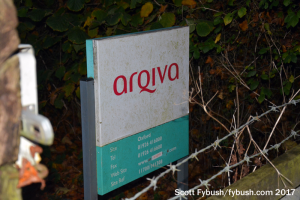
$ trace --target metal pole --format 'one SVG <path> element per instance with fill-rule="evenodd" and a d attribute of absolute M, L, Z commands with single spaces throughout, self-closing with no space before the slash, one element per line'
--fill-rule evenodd
<path fill-rule="evenodd" d="M 180 190 L 184 191 L 188 190 L 188 162 L 186 162 L 182 164 L 178 167 L 178 169 L 181 170 L 177 172 L 177 183 L 178 189 L 182 189 Z M 180 162 L 186 158 L 186 157 L 183 158 L 177 161 L 178 162 Z"/>
<path fill-rule="evenodd" d="M 84 190 L 84 200 L 98 200 L 97 185 L 96 159 L 96 146 L 95 123 L 95 111 L 94 88 L 94 80 L 90 78 L 86 79 L 80 81 L 81 110 L 82 134 L 83 161 Z"/>

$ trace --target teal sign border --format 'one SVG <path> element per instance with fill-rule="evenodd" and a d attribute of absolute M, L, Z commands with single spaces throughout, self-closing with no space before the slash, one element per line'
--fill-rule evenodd
<path fill-rule="evenodd" d="M 102 147 L 96 147 L 97 169 L 97 189 L 99 195 L 103 195 L 124 185 L 134 180 L 158 169 L 163 166 L 167 165 L 183 157 L 188 155 L 189 143 L 189 138 L 188 134 L 189 126 L 189 115 L 185 116 L 161 125 L 136 134 L 118 141 L 109 144 Z"/>

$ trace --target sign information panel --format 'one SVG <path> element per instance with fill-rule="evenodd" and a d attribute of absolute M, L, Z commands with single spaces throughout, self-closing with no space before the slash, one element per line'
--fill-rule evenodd
<path fill-rule="evenodd" d="M 188 104 L 189 66 L 189 27 L 179 27 L 152 31 L 97 39 L 87 40 L 87 69 L 88 77 L 94 78 L 96 146 L 97 180 L 97 186 L 98 194 L 103 195 L 115 189 L 183 157 L 188 155 L 188 115 L 189 111 Z"/>

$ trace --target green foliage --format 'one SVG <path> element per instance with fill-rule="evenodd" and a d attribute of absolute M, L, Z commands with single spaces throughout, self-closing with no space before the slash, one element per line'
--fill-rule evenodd
<path fill-rule="evenodd" d="M 160 22 L 161 23 L 163 27 L 170 27 L 174 25 L 175 23 L 176 17 L 175 19 L 175 14 L 173 13 L 166 13 L 162 14 Z"/>
<path fill-rule="evenodd" d="M 201 22 L 199 23 L 198 23 L 196 27 L 197 33 L 198 35 L 202 37 L 206 37 L 214 28 L 212 22 Z"/>
<path fill-rule="evenodd" d="M 61 16 L 57 14 L 54 14 L 54 15 L 48 18 L 46 22 L 48 26 L 52 28 L 55 31 L 63 32 L 68 30 L 69 24 L 67 20 L 67 19 L 66 15 Z"/>
<path fill-rule="evenodd" d="M 67 7 L 72 11 L 79 11 L 84 8 L 84 6 L 85 0 L 68 0 L 67 3 Z"/>
<path fill-rule="evenodd" d="M 244 7 L 243 7 L 239 9 L 238 12 L 238 16 L 241 18 L 246 15 L 247 11 L 248 10 Z"/>
<path fill-rule="evenodd" d="M 27 13 L 27 17 L 28 17 L 34 21 L 37 22 L 41 21 L 44 17 L 51 14 L 51 10 L 34 9 L 33 9 L 31 11 Z M 25 13 L 23 11 L 23 14 L 20 14 L 24 17 L 25 17 Z"/>
<path fill-rule="evenodd" d="M 224 18 L 224 24 L 227 25 L 231 23 L 233 19 L 233 13 L 228 13 Z"/>
<path fill-rule="evenodd" d="M 299 6 L 296 1 L 291 0 L 229 1 L 222 0 L 218 1 L 206 0 L 203 5 L 194 0 L 157 0 L 157 2 L 149 2 L 145 0 L 107 0 L 97 3 L 81 0 L 67 0 L 63 2 L 46 1 L 42 4 L 35 0 L 16 1 L 20 23 L 18 28 L 22 42 L 33 44 L 39 63 L 46 63 L 38 65 L 39 83 L 40 93 L 45 93 L 41 100 L 43 107 L 52 106 L 58 109 L 62 109 L 69 103 L 80 97 L 79 79 L 86 76 L 85 40 L 89 39 L 163 28 L 175 26 L 190 26 L 190 54 L 191 64 L 198 66 L 204 66 L 208 55 L 213 61 L 207 62 L 211 65 L 209 69 L 216 70 L 209 72 L 211 76 L 223 76 L 224 86 L 222 90 L 234 95 L 237 85 L 241 85 L 241 80 L 232 75 L 237 73 L 251 91 L 256 91 L 258 103 L 277 95 L 291 95 L 292 91 L 298 86 L 294 66 L 300 53 L 300 43 L 297 36 L 292 34 L 299 32 L 299 21 L 300 15 Z M 221 60 L 225 66 L 239 66 L 244 69 L 238 69 L 230 72 L 224 68 L 220 71 L 216 65 L 210 64 L 215 62 L 222 68 Z M 49 83 L 54 86 L 46 91 L 46 87 Z M 222 59 L 224 55 L 228 56 L 228 61 Z M 242 67 L 251 64 L 251 67 Z"/>
<path fill-rule="evenodd" d="M 76 44 L 80 44 L 85 43 L 86 39 L 88 39 L 89 38 L 85 31 L 78 27 L 75 27 L 73 28 L 67 33 L 69 41 L 70 41 Z"/>
<path fill-rule="evenodd" d="M 299 16 L 300 14 L 296 14 L 295 12 L 291 11 L 290 11 L 285 19 L 285 23 L 287 23 L 287 26 L 285 27 L 289 28 L 290 26 L 294 27 L 298 24 L 299 20 Z M 297 12 L 300 13 L 300 11 Z"/>
<path fill-rule="evenodd" d="M 247 77 L 251 77 L 255 75 L 256 73 L 256 71 L 254 70 L 249 72 L 248 71 Z"/>

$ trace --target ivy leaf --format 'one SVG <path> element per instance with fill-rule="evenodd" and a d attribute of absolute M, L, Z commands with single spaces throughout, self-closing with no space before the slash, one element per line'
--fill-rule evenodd
<path fill-rule="evenodd" d="M 64 75 L 63 80 L 65 81 L 69 80 L 73 72 L 73 70 L 71 70 L 67 71 Z"/>
<path fill-rule="evenodd" d="M 83 9 L 85 1 L 86 0 L 68 0 L 67 2 L 67 6 L 71 11 L 75 11 L 76 12 L 81 10 L 82 9 Z"/>
<path fill-rule="evenodd" d="M 173 0 L 174 3 L 176 7 L 178 7 L 182 6 L 182 1 L 184 0 Z"/>
<path fill-rule="evenodd" d="M 223 22 L 223 19 L 220 17 L 218 17 L 214 19 L 214 25 L 217 25 Z"/>
<path fill-rule="evenodd" d="M 141 0 L 131 0 L 130 9 L 131 9 L 135 8 L 137 3 L 141 3 L 143 1 Z"/>
<path fill-rule="evenodd" d="M 228 87 L 230 94 L 233 90 L 234 92 L 234 90 L 236 86 L 236 85 L 231 84 L 231 85 L 228 86 Z"/>
<path fill-rule="evenodd" d="M 195 59 L 199 59 L 200 57 L 200 52 L 198 48 L 194 51 L 193 56 Z"/>
<path fill-rule="evenodd" d="M 239 9 L 238 11 L 238 15 L 241 19 L 245 14 L 246 16 L 247 11 L 248 10 L 244 7 L 243 7 Z"/>
<path fill-rule="evenodd" d="M 216 38 L 215 41 L 216 44 L 221 38 L 221 33 L 219 33 Z"/>
<path fill-rule="evenodd" d="M 66 43 L 62 44 L 62 48 L 63 52 L 65 52 L 70 49 L 71 45 L 71 43 L 69 42 L 64 42 Z"/>
<path fill-rule="evenodd" d="M 19 9 L 18 12 L 18 17 L 27 17 L 28 8 L 26 7 Z"/>
<path fill-rule="evenodd" d="M 115 1 L 113 0 L 104 0 L 104 4 L 106 8 L 107 8 L 114 4 Z"/>
<path fill-rule="evenodd" d="M 260 96 L 256 99 L 258 99 L 258 103 L 262 103 L 265 99 L 266 95 L 268 98 L 271 98 L 272 94 L 272 91 L 270 89 L 262 87 L 260 92 Z"/>
<path fill-rule="evenodd" d="M 118 5 L 122 7 L 123 7 L 124 11 L 125 10 L 129 7 L 130 7 L 129 3 L 125 2 L 121 1 L 123 2 L 119 2 Z"/>
<path fill-rule="evenodd" d="M 65 72 L 65 67 L 60 67 L 56 70 L 55 75 L 58 79 L 60 79 L 64 76 Z"/>
<path fill-rule="evenodd" d="M 70 79 L 72 81 L 75 83 L 79 83 L 81 76 L 79 73 L 76 73 L 72 75 Z"/>
<path fill-rule="evenodd" d="M 289 28 L 290 26 L 295 27 L 298 23 L 299 22 L 299 18 L 295 13 L 291 11 L 290 13 L 289 11 L 289 13 L 285 19 L 284 22 L 287 23 L 287 26 L 285 27 Z"/>
<path fill-rule="evenodd" d="M 249 8 L 249 5 L 251 1 L 252 0 L 247 0 L 246 3 L 246 4 Z"/>
<path fill-rule="evenodd" d="M 262 49 L 257 53 L 260 54 L 261 54 L 261 55 L 266 53 L 268 50 L 268 48 L 264 48 Z"/>
<path fill-rule="evenodd" d="M 122 13 L 118 12 L 115 13 L 107 16 L 105 20 L 108 24 L 110 26 L 116 25 L 121 19 L 122 15 Z"/>
<path fill-rule="evenodd" d="M 202 53 L 206 53 L 211 50 L 215 47 L 215 43 L 214 43 L 213 39 L 209 39 L 207 40 L 203 43 L 200 44 L 199 47 L 200 50 L 204 52 Z"/>
<path fill-rule="evenodd" d="M 262 74 L 261 77 L 261 79 L 265 80 L 269 80 L 269 76 L 266 74 Z"/>
<path fill-rule="evenodd" d="M 248 81 L 247 80 L 247 84 L 250 85 L 250 90 L 255 90 L 259 84 L 259 81 L 256 80 L 252 78 Z"/>
<path fill-rule="evenodd" d="M 259 84 L 259 83 L 256 79 L 255 82 L 254 80 L 250 86 L 250 90 L 255 90 Z"/>
<path fill-rule="evenodd" d="M 225 26 L 231 23 L 233 18 L 233 13 L 228 13 L 224 18 L 224 22 Z"/>
<path fill-rule="evenodd" d="M 106 33 L 107 36 L 111 36 L 112 35 L 114 30 L 112 29 L 114 28 L 110 28 L 108 27 L 105 33 Z"/>
<path fill-rule="evenodd" d="M 81 62 L 78 67 L 78 71 L 80 75 L 86 75 L 87 73 L 87 68 L 86 61 L 84 58 L 84 62 Z"/>
<path fill-rule="evenodd" d="M 289 0 L 284 0 L 283 3 L 286 7 L 287 6 L 292 2 Z"/>
<path fill-rule="evenodd" d="M 100 22 L 104 21 L 107 15 L 107 13 L 103 10 L 94 10 L 91 15 L 93 16 L 91 17 L 96 17 L 96 19 Z"/>
<path fill-rule="evenodd" d="M 189 24 L 189 32 L 191 33 L 195 30 L 196 26 L 194 19 L 188 19 L 186 18 L 185 20 L 187 24 L 188 26 Z"/>
<path fill-rule="evenodd" d="M 122 18 L 121 16 L 121 21 L 124 26 L 127 26 L 128 23 L 131 19 L 131 15 L 127 14 L 128 13 L 123 13 Z"/>
<path fill-rule="evenodd" d="M 22 23 L 24 22 L 20 22 L 18 26 L 18 29 L 20 32 L 25 31 L 30 31 L 34 29 L 35 28 L 34 24 L 29 21 L 25 21 L 27 22 Z"/>
<path fill-rule="evenodd" d="M 139 26 L 137 25 L 142 25 L 144 21 L 144 18 L 141 17 L 139 13 L 135 15 L 131 18 L 131 20 L 130 24 L 135 27 Z"/>
<path fill-rule="evenodd" d="M 142 5 L 140 16 L 143 17 L 148 17 L 149 15 L 153 10 L 153 4 L 150 2 L 145 3 L 143 6 Z"/>
<path fill-rule="evenodd" d="M 219 33 L 222 29 L 222 25 L 219 25 L 214 31 L 215 34 Z"/>
<path fill-rule="evenodd" d="M 55 99 L 54 104 L 55 108 L 61 109 L 63 106 L 63 101 L 60 99 Z"/>
<path fill-rule="evenodd" d="M 81 27 L 82 22 L 85 21 L 82 16 L 78 14 L 66 13 L 65 16 L 66 14 L 67 21 L 69 25 L 69 29 L 73 28 L 74 26 Z"/>
<path fill-rule="evenodd" d="M 35 9 L 34 9 L 28 13 L 27 16 L 31 19 L 36 22 L 41 21 L 43 18 L 51 13 L 51 10 Z"/>
<path fill-rule="evenodd" d="M 269 23 L 265 23 L 264 26 L 264 27 L 267 31 L 269 35 L 273 34 L 271 33 Z"/>
<path fill-rule="evenodd" d="M 49 17 L 46 22 L 47 25 L 51 28 L 56 31 L 63 32 L 68 30 L 68 24 L 69 26 L 67 19 L 65 15 L 62 16 L 58 15 L 54 15 L 50 17 Z"/>
<path fill-rule="evenodd" d="M 75 88 L 75 85 L 73 84 L 69 84 L 63 87 L 63 91 L 65 91 L 65 97 L 67 97 L 71 95 Z"/>
<path fill-rule="evenodd" d="M 43 45 L 42 45 L 44 49 L 46 49 L 52 46 L 58 42 L 63 38 L 61 37 L 46 37 L 44 40 Z"/>
<path fill-rule="evenodd" d="M 254 70 L 249 72 L 248 71 L 247 77 L 251 77 L 255 75 L 256 73 L 256 71 Z"/>
<path fill-rule="evenodd" d="M 294 82 L 294 76 L 292 74 L 289 79 L 289 82 L 292 83 Z"/>
<path fill-rule="evenodd" d="M 270 9 L 274 8 L 272 7 L 277 7 L 279 4 L 279 0 L 274 0 L 270 6 Z"/>
<path fill-rule="evenodd" d="M 235 6 L 233 4 L 235 0 L 229 0 L 228 5 L 233 6 Z"/>
<path fill-rule="evenodd" d="M 170 27 L 174 25 L 175 23 L 176 18 L 174 13 L 165 13 L 161 15 L 161 19 L 160 22 L 162 25 L 162 26 L 166 28 L 166 27 Z"/>
<path fill-rule="evenodd" d="M 84 43 L 82 44 L 78 44 L 80 45 L 74 44 L 73 46 L 77 54 L 82 48 L 83 50 L 86 46 L 86 44 Z"/>
<path fill-rule="evenodd" d="M 150 23 L 151 22 L 157 17 L 157 13 L 155 13 L 153 14 L 144 20 L 146 20 L 146 23 Z"/>
<path fill-rule="evenodd" d="M 85 31 L 84 31 L 78 27 L 74 27 L 73 29 L 69 31 L 68 36 L 69 41 L 70 41 L 76 44 L 81 44 L 85 42 L 88 37 L 88 36 Z"/>
<path fill-rule="evenodd" d="M 292 84 L 291 82 L 286 82 L 286 83 L 283 88 L 285 95 L 289 95 L 290 93 L 290 91 Z"/>
<path fill-rule="evenodd" d="M 265 95 L 261 93 L 259 97 L 258 98 L 258 102 L 261 104 L 265 99 Z"/>
<path fill-rule="evenodd" d="M 260 94 L 265 96 L 265 95 L 269 98 L 271 98 L 272 92 L 270 89 L 262 87 L 261 89 L 261 93 Z"/>
<path fill-rule="evenodd" d="M 205 22 L 201 22 L 197 24 L 196 29 L 198 35 L 202 37 L 206 37 L 214 28 L 211 24 L 212 23 Z"/>
<path fill-rule="evenodd" d="M 87 26 L 87 27 L 91 26 L 94 20 L 94 18 L 92 17 L 87 17 L 87 18 L 83 26 L 83 28 Z"/>
<path fill-rule="evenodd" d="M 88 32 L 88 36 L 91 38 L 93 38 L 97 36 L 98 32 L 98 29 L 100 28 L 96 28 L 92 29 L 89 29 Z"/>
<path fill-rule="evenodd" d="M 25 0 L 25 6 L 31 8 L 32 6 L 33 5 L 32 0 Z"/>
<path fill-rule="evenodd" d="M 160 22 L 155 22 L 151 25 L 150 30 L 160 29 L 163 28 L 163 27 Z"/>

